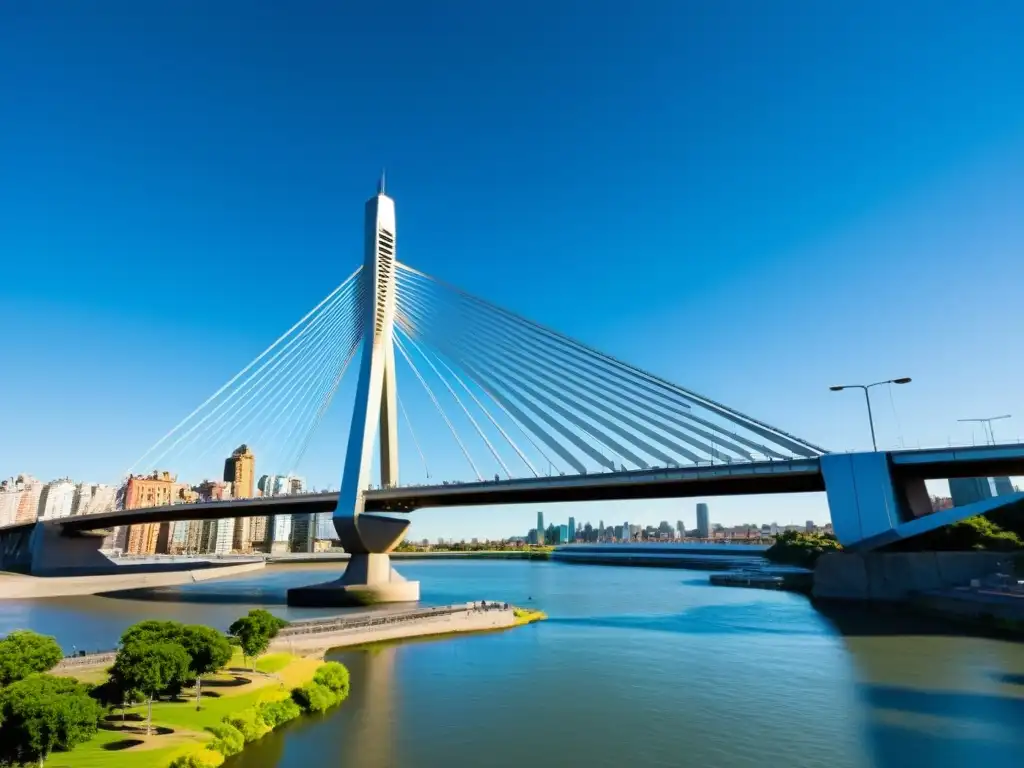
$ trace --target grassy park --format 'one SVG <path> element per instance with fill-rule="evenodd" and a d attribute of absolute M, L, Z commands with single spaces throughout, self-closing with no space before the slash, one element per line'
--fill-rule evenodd
<path fill-rule="evenodd" d="M 178 699 L 153 703 L 152 735 L 145 736 L 146 704 L 126 708 L 124 723 L 119 710 L 105 715 L 95 736 L 70 752 L 53 754 L 47 764 L 56 768 L 138 768 L 168 765 L 177 757 L 200 751 L 200 746 L 216 738 L 208 729 L 220 725 L 225 717 L 265 702 L 289 699 L 293 689 L 309 683 L 323 662 L 319 659 L 299 657 L 281 653 L 270 654 L 257 660 L 255 674 L 244 665 L 240 649 L 236 649 L 229 664 L 222 672 L 204 678 L 202 708 L 197 712 L 193 688 L 184 690 Z M 84 682 L 96 682 L 98 677 L 106 677 L 106 672 L 93 669 L 66 673 Z"/>
<path fill-rule="evenodd" d="M 323 712 L 348 697 L 349 672 L 342 664 L 284 653 L 266 653 L 271 641 L 287 623 L 258 608 L 233 623 L 227 636 L 213 628 L 167 621 L 143 621 L 124 631 L 114 661 L 107 669 L 62 667 L 63 651 L 53 638 L 19 630 L 0 640 L 0 764 L 97 768 L 101 766 L 163 768 L 213 768 L 280 725 L 309 712 Z"/>

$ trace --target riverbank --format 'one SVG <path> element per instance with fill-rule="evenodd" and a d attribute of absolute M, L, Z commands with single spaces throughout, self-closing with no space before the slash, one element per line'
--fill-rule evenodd
<path fill-rule="evenodd" d="M 162 768 L 181 756 L 201 753 L 210 765 L 218 765 L 220 755 L 206 748 L 217 737 L 208 729 L 220 726 L 225 717 L 262 704 L 290 699 L 292 689 L 310 683 L 324 662 L 319 658 L 281 653 L 269 654 L 257 660 L 255 672 L 243 665 L 239 650 L 223 673 L 204 677 L 202 687 L 202 709 L 197 711 L 193 689 L 186 689 L 179 700 L 153 702 L 152 734 L 145 734 L 146 705 L 142 704 L 106 716 L 101 723 L 101 728 L 94 738 L 70 752 L 54 754 L 48 764 L 62 768 Z M 106 677 L 105 666 L 84 666 L 76 668 L 57 668 L 54 673 L 94 684 Z"/>
<path fill-rule="evenodd" d="M 501 559 L 550 560 L 551 550 L 476 550 L 477 551 L 401 552 L 392 552 L 390 556 L 394 559 L 400 560 L 463 559 Z"/>

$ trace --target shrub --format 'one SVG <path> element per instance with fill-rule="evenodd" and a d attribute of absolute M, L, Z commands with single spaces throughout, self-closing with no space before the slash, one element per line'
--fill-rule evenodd
<path fill-rule="evenodd" d="M 232 726 L 242 734 L 245 743 L 256 741 L 270 731 L 271 727 L 263 720 L 259 711 L 256 707 L 251 707 L 233 713 L 223 718 L 223 722 Z"/>
<path fill-rule="evenodd" d="M 298 705 L 308 712 L 323 712 L 337 702 L 336 695 L 329 689 L 313 681 L 293 690 L 293 698 Z"/>
<path fill-rule="evenodd" d="M 168 768 L 217 768 L 224 763 L 224 757 L 221 753 L 207 749 L 203 749 L 199 751 L 180 756 L 171 761 Z"/>
<path fill-rule="evenodd" d="M 221 754 L 225 757 L 229 757 L 239 753 L 243 750 L 245 742 L 243 735 L 239 730 L 229 723 L 223 723 L 207 728 L 216 737 L 208 746 L 208 748 Z"/>
<path fill-rule="evenodd" d="M 263 720 L 272 728 L 277 728 L 282 724 L 298 717 L 302 714 L 302 710 L 296 702 L 290 698 L 276 701 L 264 702 L 259 705 L 260 714 Z"/>
<path fill-rule="evenodd" d="M 795 531 L 787 531 L 778 535 L 774 543 L 765 554 L 766 559 L 775 563 L 812 568 L 820 556 L 828 552 L 840 551 L 842 548 L 834 536 L 827 534 L 808 533 Z"/>
<path fill-rule="evenodd" d="M 338 702 L 342 701 L 348 696 L 350 684 L 350 677 L 348 669 L 342 664 L 337 662 L 328 662 L 319 668 L 314 675 L 313 682 L 323 686 L 334 693 Z"/>

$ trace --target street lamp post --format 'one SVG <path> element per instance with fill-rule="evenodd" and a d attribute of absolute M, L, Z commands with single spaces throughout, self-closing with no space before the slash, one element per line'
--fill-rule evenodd
<path fill-rule="evenodd" d="M 981 423 L 983 426 L 983 434 L 987 431 L 986 439 L 991 439 L 991 444 L 995 445 L 994 431 L 991 422 L 998 420 L 1002 420 L 1011 418 L 1010 414 L 993 417 L 981 418 L 958 419 L 958 422 Z"/>
<path fill-rule="evenodd" d="M 869 393 L 870 388 L 886 384 L 907 384 L 913 380 L 909 377 L 899 378 L 881 381 L 865 385 L 860 384 L 854 385 L 839 385 L 830 387 L 830 391 L 839 391 L 847 389 L 861 389 L 864 393 L 867 409 L 872 440 L 873 450 L 877 453 L 877 444 L 873 422 L 873 418 Z"/>

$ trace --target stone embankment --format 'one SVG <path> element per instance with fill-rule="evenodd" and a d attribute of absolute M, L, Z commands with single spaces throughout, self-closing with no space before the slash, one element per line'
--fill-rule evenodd
<path fill-rule="evenodd" d="M 508 603 L 482 602 L 390 612 L 379 615 L 365 614 L 354 617 L 337 617 L 296 622 L 284 629 L 273 642 L 271 649 L 302 655 L 323 653 L 330 649 L 407 638 L 481 631 L 509 628 L 516 624 L 514 609 Z"/>
<path fill-rule="evenodd" d="M 407 638 L 502 629 L 541 619 L 543 615 L 535 612 L 517 621 L 514 607 L 506 603 L 482 601 L 473 603 L 381 613 L 360 614 L 356 616 L 340 616 L 294 621 L 283 629 L 272 643 L 269 650 L 304 656 L 321 655 L 329 649 Z M 93 667 L 103 667 L 112 665 L 116 655 L 115 649 L 66 657 L 58 666 L 57 670 L 78 670 Z"/>
<path fill-rule="evenodd" d="M 965 586 L 975 579 L 983 579 L 999 571 L 1006 558 L 1004 553 L 978 552 L 860 553 L 826 553 L 816 563 L 814 573 L 813 598 L 867 601 L 904 602 L 919 594 Z"/>

